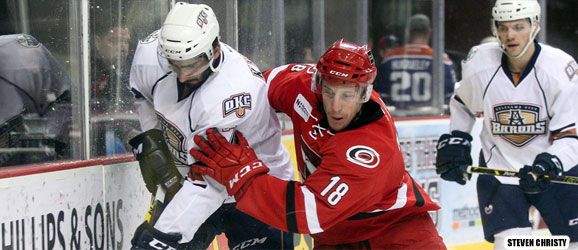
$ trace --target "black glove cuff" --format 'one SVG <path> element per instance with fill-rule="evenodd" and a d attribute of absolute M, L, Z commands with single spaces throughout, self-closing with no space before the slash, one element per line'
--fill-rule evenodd
<path fill-rule="evenodd" d="M 537 155 L 533 163 L 533 172 L 539 175 L 544 175 L 546 174 L 555 176 L 560 175 L 563 171 L 563 165 L 560 159 L 555 155 L 545 152 L 544 152 Z"/>
<path fill-rule="evenodd" d="M 452 136 L 457 137 L 463 138 L 466 139 L 471 142 L 472 140 L 473 142 L 473 137 L 468 133 L 457 130 L 453 130 L 451 133 Z"/>
<path fill-rule="evenodd" d="M 140 247 L 144 249 L 151 249 L 152 246 L 157 247 L 157 249 L 169 249 L 166 247 L 172 247 L 178 249 L 180 244 L 177 242 L 183 237 L 180 235 L 173 235 L 164 233 L 156 229 L 148 222 L 144 222 L 136 229 L 135 234 L 131 242 L 133 246 Z"/>

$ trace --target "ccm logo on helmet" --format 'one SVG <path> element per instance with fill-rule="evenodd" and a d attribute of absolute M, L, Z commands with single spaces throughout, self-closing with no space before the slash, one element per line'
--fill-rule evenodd
<path fill-rule="evenodd" d="M 348 77 L 349 74 L 344 73 L 333 70 L 329 70 L 331 71 L 328 73 L 342 77 Z"/>
<path fill-rule="evenodd" d="M 369 147 L 360 145 L 356 145 L 348 149 L 346 154 L 347 156 L 347 160 L 355 164 L 368 168 L 374 168 L 378 165 L 380 161 L 379 154 L 373 149 Z"/>
<path fill-rule="evenodd" d="M 165 53 L 172 54 L 179 54 L 183 51 L 177 50 L 175 50 L 165 49 Z"/>

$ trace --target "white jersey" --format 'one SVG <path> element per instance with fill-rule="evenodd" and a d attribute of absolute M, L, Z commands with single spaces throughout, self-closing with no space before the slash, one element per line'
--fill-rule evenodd
<path fill-rule="evenodd" d="M 473 47 L 462 64 L 463 80 L 457 84 L 454 96 L 450 103 L 451 119 L 450 130 L 470 132 L 476 115 L 484 115 L 483 127 L 480 137 L 484 161 L 487 167 L 517 171 L 525 165 L 531 165 L 538 153 L 547 152 L 559 157 L 566 171 L 578 164 L 578 142 L 575 131 L 578 114 L 576 98 L 578 83 L 578 66 L 572 57 L 560 50 L 547 45 L 536 43 L 536 51 L 521 76 L 518 85 L 514 84 L 504 55 L 495 42 Z M 507 184 L 518 184 L 518 180 L 514 178 L 498 177 L 501 182 Z"/>
<path fill-rule="evenodd" d="M 293 179 L 294 173 L 289 153 L 281 143 L 281 128 L 275 113 L 268 103 L 266 84 L 255 65 L 228 45 L 220 42 L 223 60 L 219 71 L 211 74 L 207 80 L 196 90 L 184 98 L 179 99 L 182 89 L 175 73 L 163 71 L 157 53 L 158 31 L 139 43 L 134 58 L 130 78 L 130 85 L 136 95 L 136 104 L 143 131 L 153 128 L 160 128 L 163 132 L 166 141 L 175 158 L 177 166 L 184 167 L 184 171 L 188 171 L 190 165 L 197 161 L 188 153 L 191 148 L 197 148 L 192 137 L 197 134 L 204 136 L 207 129 L 214 127 L 218 128 L 220 133 L 230 140 L 235 130 L 241 131 L 256 154 L 270 169 L 269 174 L 284 180 Z M 198 228 L 225 200 L 233 202 L 232 196 L 228 200 L 225 188 L 209 177 L 205 177 L 208 186 L 199 185 L 198 181 L 187 179 L 183 187 L 169 204 L 154 227 L 166 233 L 179 233 L 183 235 L 182 243 L 190 240 Z"/>

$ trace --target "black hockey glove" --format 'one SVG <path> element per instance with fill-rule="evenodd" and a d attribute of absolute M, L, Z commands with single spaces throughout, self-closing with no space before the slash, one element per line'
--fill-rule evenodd
<path fill-rule="evenodd" d="M 131 241 L 132 246 L 132 250 L 152 249 L 156 250 L 161 249 L 171 250 L 185 249 L 183 245 L 177 242 L 183 237 L 180 235 L 174 235 L 166 234 L 155 229 L 152 225 L 147 222 L 144 222 L 137 228 L 133 237 Z"/>
<path fill-rule="evenodd" d="M 466 181 L 470 179 L 471 175 L 466 172 L 468 166 L 472 164 L 471 151 L 471 146 L 472 136 L 467 133 L 455 130 L 448 134 L 444 134 L 439 138 L 437 146 L 436 167 L 436 173 L 441 174 L 441 178 L 448 181 L 453 181 L 458 183 L 461 185 L 465 185 Z"/>
<path fill-rule="evenodd" d="M 139 162 L 140 169 L 147 188 L 151 193 L 155 194 L 157 185 L 161 185 L 166 190 L 166 194 L 169 199 L 179 190 L 182 185 L 182 177 L 175 165 L 173 156 L 169 150 L 161 131 L 157 129 L 152 129 L 138 135 L 129 141 L 129 143 L 133 148 L 133 152 L 136 158 Z"/>
<path fill-rule="evenodd" d="M 546 178 L 545 175 L 552 176 L 558 176 L 562 174 L 563 168 L 562 164 L 558 157 L 554 155 L 544 152 L 545 153 L 538 154 L 533 163 L 531 167 L 527 165 L 522 168 L 519 173 L 520 178 L 519 183 L 520 188 L 526 193 L 531 194 L 535 194 L 543 192 L 549 187 L 551 182 L 550 179 Z"/>

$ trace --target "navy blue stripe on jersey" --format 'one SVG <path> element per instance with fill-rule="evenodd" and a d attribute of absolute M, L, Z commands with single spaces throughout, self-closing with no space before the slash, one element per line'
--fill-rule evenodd
<path fill-rule="evenodd" d="M 559 129 L 557 129 L 550 132 L 553 134 L 554 134 L 562 132 L 562 131 L 567 129 L 570 128 L 575 127 L 575 123 L 570 123 L 572 124 L 569 124 Z"/>
<path fill-rule="evenodd" d="M 131 88 L 131 92 L 135 95 L 134 96 L 136 99 L 143 98 L 142 92 L 141 94 L 137 89 L 133 88 Z"/>
<path fill-rule="evenodd" d="M 151 92 L 151 96 L 154 96 L 154 92 L 156 88 L 158 83 L 168 76 L 171 72 L 169 72 L 163 76 L 156 81 L 153 86 Z"/>
<path fill-rule="evenodd" d="M 454 99 L 460 103 L 465 106 L 465 104 L 461 98 L 456 94 L 454 98 Z"/>
<path fill-rule="evenodd" d="M 189 126 L 190 132 L 193 133 L 195 132 L 195 129 L 193 128 L 192 115 L 192 111 L 191 113 L 192 107 L 192 103 L 194 99 L 194 97 L 197 92 L 196 89 L 195 91 L 194 89 L 192 98 L 190 98 L 189 109 L 189 116 L 188 114 Z"/>
<path fill-rule="evenodd" d="M 421 207 L 424 206 L 425 202 L 425 201 L 416 184 L 414 179 L 410 177 L 409 178 L 411 179 L 414 192 L 414 194 L 416 198 L 416 202 L 415 206 L 417 207 Z"/>
<path fill-rule="evenodd" d="M 541 83 L 539 77 L 538 79 L 537 73 L 538 72 L 534 71 L 534 76 L 539 87 L 542 93 L 542 96 L 544 100 L 546 112 L 549 120 L 553 119 L 552 118 L 549 111 L 549 103 L 544 90 Z"/>
<path fill-rule="evenodd" d="M 569 134 L 567 135 L 563 135 L 558 137 L 552 140 L 555 141 L 561 139 L 567 138 L 576 139 L 578 140 L 578 136 L 577 135 L 573 135 Z"/>
<path fill-rule="evenodd" d="M 289 181 L 287 185 L 286 198 L 286 218 L 288 230 L 290 232 L 298 232 L 297 221 L 295 209 L 295 181 Z"/>
<path fill-rule="evenodd" d="M 520 79 L 520 83 L 524 77 L 525 76 L 529 74 L 531 70 L 535 68 L 535 64 L 539 55 L 541 51 L 541 47 L 536 40 L 534 40 L 535 46 L 535 51 L 527 65 L 525 69 L 521 78 Z"/>
<path fill-rule="evenodd" d="M 493 154 L 493 149 L 497 148 L 496 147 L 496 145 L 494 145 L 490 148 L 489 152 L 490 150 L 490 155 L 487 161 L 486 160 L 484 165 L 481 166 L 487 166 L 486 164 L 491 161 Z M 482 150 L 479 151 L 482 152 Z"/>
<path fill-rule="evenodd" d="M 464 106 L 466 106 L 462 99 L 456 94 L 454 97 L 455 100 L 460 103 Z M 476 115 L 472 113 L 469 108 L 467 109 L 465 109 L 468 113 L 469 114 L 472 116 L 474 116 Z"/>
<path fill-rule="evenodd" d="M 493 80 L 499 71 L 500 69 L 500 67 L 498 67 L 492 76 L 488 84 L 485 89 L 483 94 L 482 99 L 484 99 L 487 92 L 489 88 L 489 87 L 493 81 Z"/>
<path fill-rule="evenodd" d="M 541 47 L 538 43 L 538 42 L 534 40 L 535 45 L 535 49 L 534 53 L 520 77 L 518 84 L 522 82 L 525 77 L 529 74 L 532 69 L 534 69 L 537 58 L 540 53 L 541 49 Z M 517 86 L 514 81 L 510 70 L 508 64 L 508 57 L 505 52 L 502 55 L 501 62 L 502 66 L 504 69 L 506 75 L 514 86 L 515 87 Z"/>

